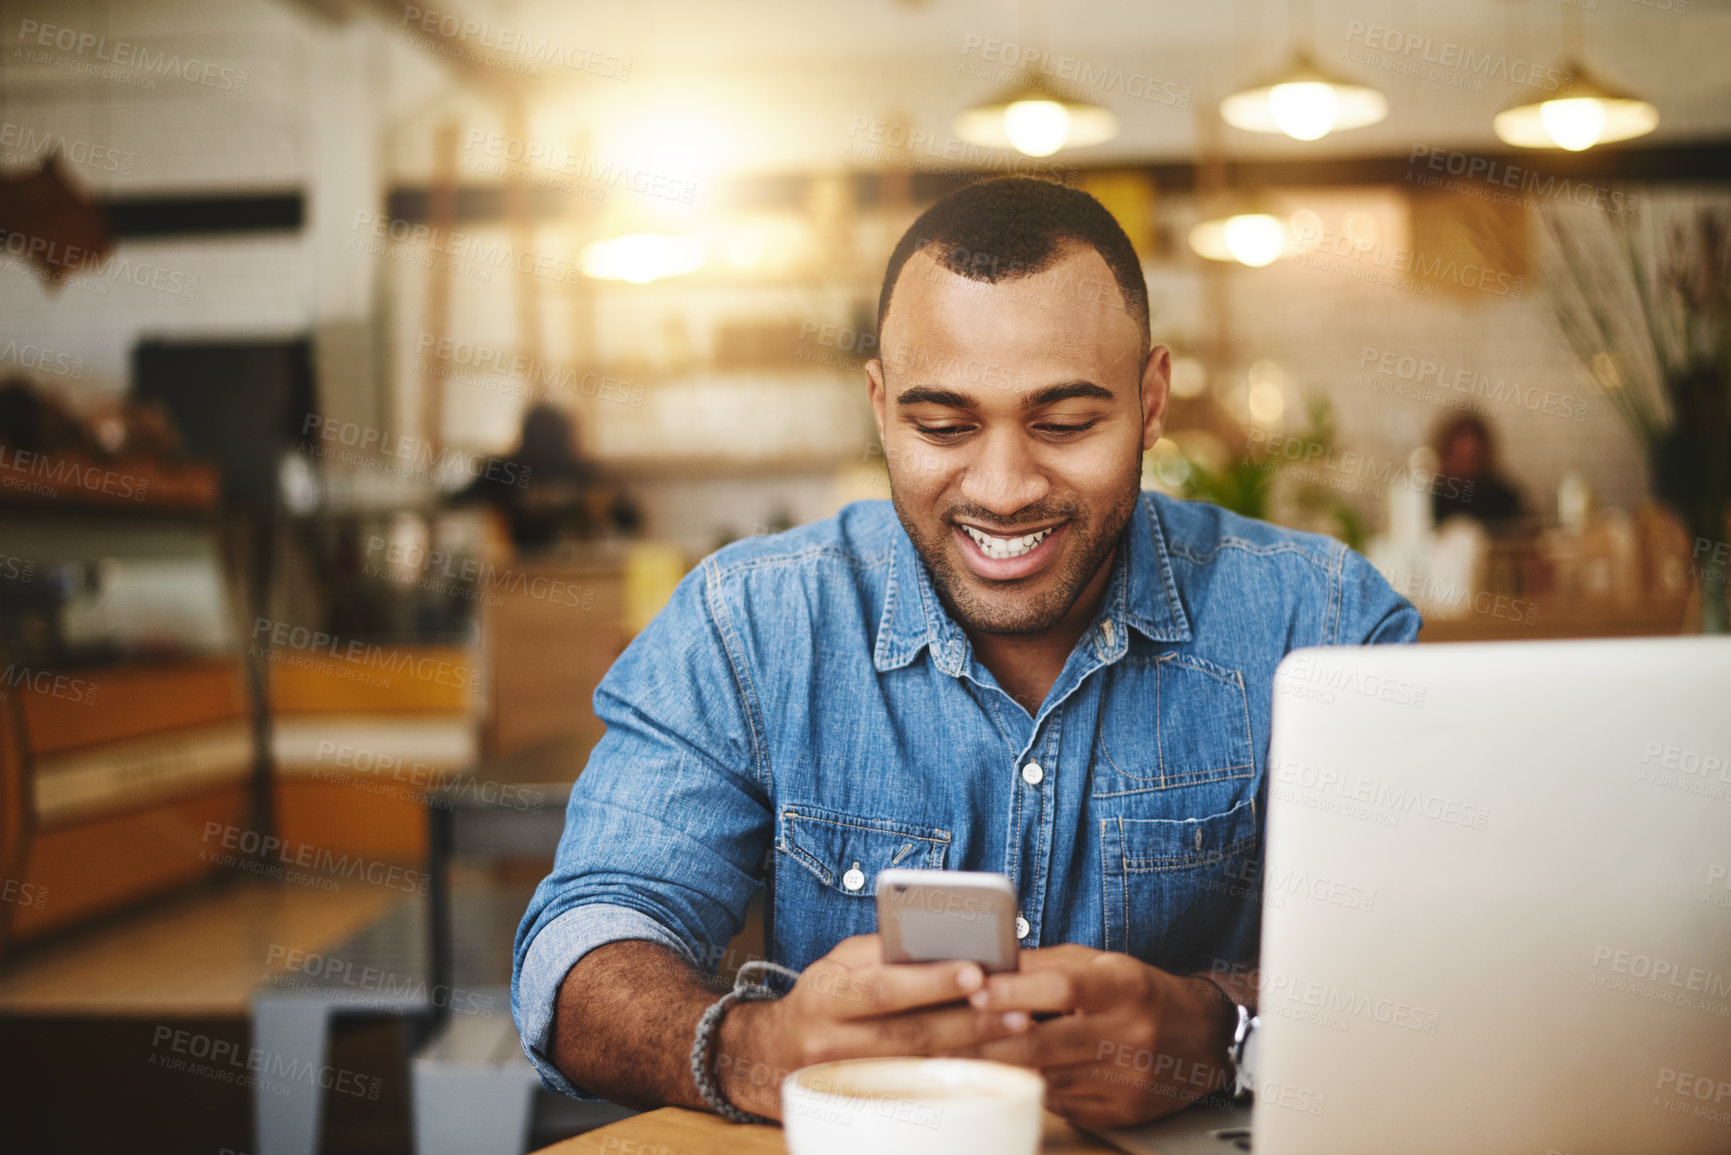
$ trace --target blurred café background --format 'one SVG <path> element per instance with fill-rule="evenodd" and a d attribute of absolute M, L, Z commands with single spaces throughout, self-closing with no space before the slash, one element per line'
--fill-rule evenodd
<path fill-rule="evenodd" d="M 0 1122 L 9 1151 L 523 1152 L 621 1113 L 540 1093 L 515 1039 L 506 992 L 511 932 L 560 832 L 564 799 L 599 731 L 588 704 L 598 678 L 691 566 L 723 543 L 808 522 L 890 491 L 864 388 L 881 274 L 892 244 L 923 207 L 959 184 L 1001 174 L 1062 180 L 1104 201 L 1143 255 L 1156 337 L 1174 350 L 1170 425 L 1144 463 L 1144 485 L 1346 539 L 1425 611 L 1423 642 L 1724 631 L 1731 451 L 1731 5 L 1721 0 L 1244 0 L 1214 5 L 1092 0 L 430 0 L 7 0 L 0 9 Z"/>

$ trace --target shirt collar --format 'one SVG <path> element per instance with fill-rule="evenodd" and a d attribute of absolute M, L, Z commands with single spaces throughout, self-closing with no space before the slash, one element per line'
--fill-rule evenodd
<path fill-rule="evenodd" d="M 1114 661 L 1127 650 L 1129 628 L 1156 642 L 1189 642 L 1192 637 L 1190 623 L 1178 595 L 1164 532 L 1152 501 L 1144 494 L 1138 502 L 1113 563 L 1113 575 L 1090 633 L 1101 661 Z M 970 648 L 966 635 L 943 608 L 917 550 L 898 520 L 893 533 L 892 559 L 874 655 L 874 666 L 881 673 L 910 664 L 922 648 L 931 648 L 934 665 L 952 677 L 960 677 L 967 664 Z"/>

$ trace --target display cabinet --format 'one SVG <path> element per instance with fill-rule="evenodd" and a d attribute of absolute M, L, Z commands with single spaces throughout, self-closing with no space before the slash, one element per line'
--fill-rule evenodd
<path fill-rule="evenodd" d="M 7 901 L 0 902 L 0 953 L 13 944 L 70 926 L 222 869 L 224 833 L 246 825 L 256 752 L 242 646 L 211 480 L 192 471 L 141 500 L 93 491 L 46 495 L 11 487 L 0 497 L 0 871 Z"/>

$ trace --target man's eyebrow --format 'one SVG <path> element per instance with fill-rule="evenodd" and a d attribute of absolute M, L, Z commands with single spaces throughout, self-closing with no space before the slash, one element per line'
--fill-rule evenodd
<path fill-rule="evenodd" d="M 1067 400 L 1082 398 L 1112 401 L 1116 396 L 1109 390 L 1093 382 L 1075 381 L 1045 387 L 1023 398 L 1021 408 L 1026 411 Z M 975 409 L 979 403 L 971 396 L 936 386 L 914 386 L 905 390 L 896 397 L 899 406 L 930 404 L 957 409 Z"/>
<path fill-rule="evenodd" d="M 1031 394 L 1022 401 L 1022 409 L 1029 410 L 1069 399 L 1086 398 L 1112 401 L 1115 395 L 1109 390 L 1093 382 L 1077 381 L 1043 388 Z"/>
<path fill-rule="evenodd" d="M 978 407 L 978 402 L 970 396 L 945 389 L 929 386 L 916 386 L 905 390 L 897 396 L 897 405 L 902 406 L 930 404 L 959 409 L 973 409 Z"/>

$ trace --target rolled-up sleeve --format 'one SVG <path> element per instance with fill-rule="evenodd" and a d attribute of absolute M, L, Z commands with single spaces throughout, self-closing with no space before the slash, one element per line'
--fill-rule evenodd
<path fill-rule="evenodd" d="M 1397 592 L 1377 569 L 1361 555 L 1341 545 L 1341 561 L 1336 588 L 1331 591 L 1334 613 L 1332 636 L 1325 637 L 1323 642 L 1331 644 L 1365 644 L 1404 643 L 1416 640 L 1423 619 L 1410 601 Z"/>
<path fill-rule="evenodd" d="M 590 951 L 608 942 L 632 939 L 661 943 L 707 973 L 716 967 L 724 947 L 741 926 L 749 899 L 760 886 L 773 828 L 759 722 L 751 708 L 757 697 L 722 595 L 713 557 L 684 578 L 664 611 L 635 639 L 604 678 L 594 696 L 595 713 L 607 728 L 572 790 L 553 870 L 537 889 L 515 939 L 511 1006 L 524 1048 L 548 1087 L 572 1096 L 592 1098 L 554 1067 L 554 1010 L 560 986 L 571 967 Z"/>

